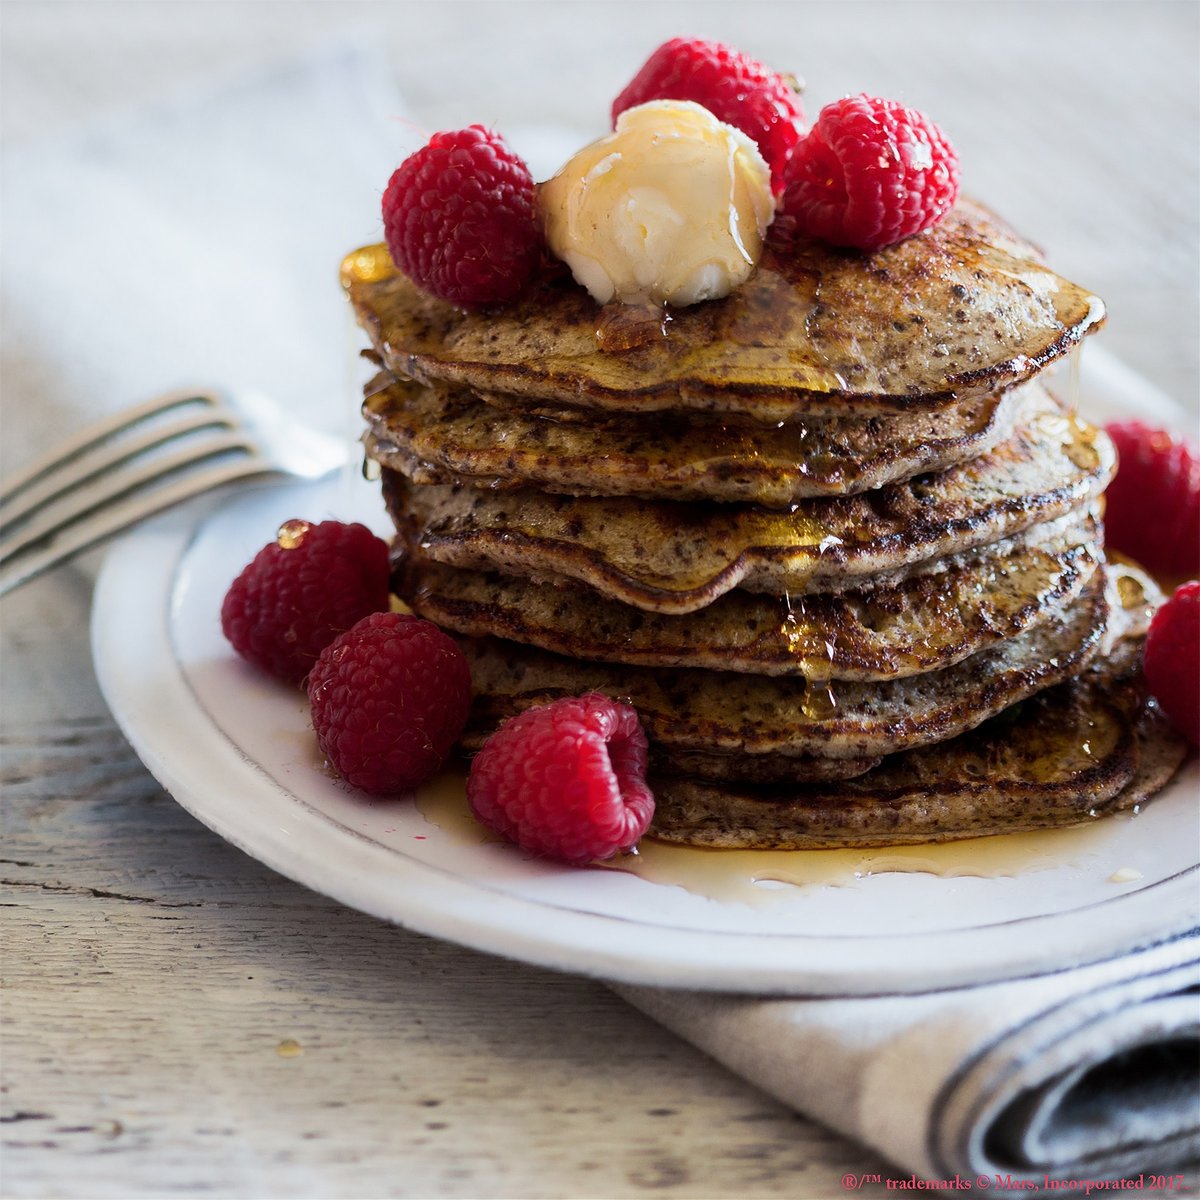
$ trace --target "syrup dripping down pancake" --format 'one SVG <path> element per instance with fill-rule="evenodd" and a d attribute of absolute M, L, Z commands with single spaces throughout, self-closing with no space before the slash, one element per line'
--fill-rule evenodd
<path fill-rule="evenodd" d="M 735 587 L 777 595 L 840 590 L 890 581 L 882 578 L 1007 537 L 1090 505 L 1110 479 L 1116 461 L 1108 436 L 1064 414 L 1044 390 L 1024 389 L 1015 435 L 986 454 L 937 474 L 917 477 L 860 495 L 803 501 L 783 513 L 748 505 L 657 502 L 621 497 L 563 497 L 527 489 L 510 492 L 434 485 L 416 486 L 394 471 L 383 471 L 384 496 L 404 545 L 446 565 L 539 578 L 569 576 L 608 597 L 647 611 L 678 614 L 698 611 Z"/>
<path fill-rule="evenodd" d="M 459 639 L 470 665 L 475 697 L 463 745 L 473 749 L 506 718 L 532 706 L 594 690 L 634 705 L 651 742 L 671 752 L 868 758 L 947 739 L 971 728 L 1013 704 L 1082 670 L 1099 653 L 1120 606 L 1113 579 L 1102 569 L 1073 603 L 1024 633 L 941 670 L 884 682 L 838 681 L 832 685 L 832 704 L 820 703 L 824 689 L 815 689 L 804 680 L 689 668 L 630 667 L 567 658 L 499 639 Z"/>
<path fill-rule="evenodd" d="M 938 409 L 1027 380 L 1102 324 L 1105 309 L 1099 299 L 1047 269 L 1036 249 L 979 205 L 963 199 L 940 225 L 872 255 L 841 250 L 809 240 L 785 252 L 768 251 L 751 278 L 728 297 L 655 316 L 649 336 L 617 351 L 604 349 L 597 335 L 597 306 L 588 294 L 565 278 L 545 281 L 520 300 L 493 312 L 464 312 L 425 294 L 395 269 L 384 246 L 364 247 L 344 259 L 341 279 L 364 329 L 390 371 L 423 382 L 439 380 L 530 402 L 625 413 L 679 410 L 741 415 L 769 424 L 812 416 L 854 417 Z"/>
<path fill-rule="evenodd" d="M 771 597 L 735 589 L 697 612 L 682 616 L 648 613 L 600 596 L 584 585 L 566 581 L 552 584 L 443 566 L 414 551 L 397 571 L 396 592 L 415 613 L 450 631 L 475 637 L 500 637 L 574 658 L 644 666 L 693 667 L 768 675 L 869 680 L 898 678 L 948 666 L 1037 624 L 1079 594 L 1102 559 L 1096 517 L 1071 514 L 1018 536 L 937 564 L 937 569 L 886 586 L 825 595 Z"/>
<path fill-rule="evenodd" d="M 465 390 L 380 376 L 369 385 L 363 411 L 367 423 L 366 448 L 371 458 L 421 484 L 455 483 L 480 487 L 534 487 L 554 493 L 754 503 L 778 509 L 808 497 L 858 493 L 918 474 L 941 470 L 985 452 L 1010 435 L 1020 390 L 976 398 L 938 412 L 858 419 L 808 419 L 772 428 L 726 418 L 658 416 L 651 418 L 597 416 L 592 422 L 566 421 L 495 408 Z"/>
<path fill-rule="evenodd" d="M 660 776 L 651 779 L 657 806 L 650 837 L 704 847 L 800 849 L 902 845 L 1029 831 L 1085 822 L 1107 813 L 1130 809 L 1165 786 L 1187 754 L 1187 744 L 1156 707 L 1147 704 L 1137 676 L 1141 639 L 1132 639 L 1092 670 L 1037 695 L 951 741 L 897 755 L 860 776 L 832 784 L 753 786 Z"/>

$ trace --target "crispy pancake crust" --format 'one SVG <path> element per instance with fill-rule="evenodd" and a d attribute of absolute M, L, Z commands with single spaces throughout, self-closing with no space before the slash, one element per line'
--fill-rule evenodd
<path fill-rule="evenodd" d="M 977 725 L 1013 703 L 1077 674 L 1098 653 L 1120 603 L 1107 571 L 1099 571 L 1077 600 L 1031 630 L 942 670 L 880 683 L 837 681 L 832 687 L 834 707 L 827 705 L 825 688 L 809 687 L 805 681 L 686 668 L 666 669 L 627 667 L 570 659 L 495 639 L 459 639 L 471 668 L 475 698 L 464 744 L 474 747 L 504 719 L 530 707 L 568 695 L 597 690 L 636 706 L 651 742 L 669 751 L 867 758 L 948 739 Z"/>
<path fill-rule="evenodd" d="M 914 576 L 892 586 L 827 595 L 773 598 L 734 589 L 697 613 L 681 616 L 647 613 L 599 596 L 579 583 L 548 584 L 443 566 L 414 551 L 396 572 L 395 591 L 415 612 L 447 630 L 476 637 L 500 637 L 575 658 L 647 666 L 693 667 L 768 675 L 870 680 L 898 678 L 948 666 L 1036 624 L 1080 592 L 1102 558 L 1096 518 L 1072 515 L 943 564 L 944 570 Z"/>
<path fill-rule="evenodd" d="M 724 299 L 648 315 L 639 328 L 630 312 L 601 313 L 588 294 L 563 274 L 534 286 L 523 299 L 490 313 L 467 313 L 426 295 L 395 269 L 384 246 L 364 247 L 344 259 L 341 279 L 361 323 L 390 370 L 421 381 L 444 380 L 472 388 L 569 406 L 625 412 L 681 410 L 738 413 L 769 423 L 805 415 L 859 416 L 936 409 L 1028 379 L 1102 323 L 1105 309 L 1096 297 L 1049 271 L 1034 248 L 975 202 L 962 200 L 940 225 L 872 255 L 807 241 L 785 252 L 770 249 L 748 281 Z M 607 337 L 607 325 L 615 316 L 620 336 Z"/>
<path fill-rule="evenodd" d="M 837 783 L 759 787 L 659 776 L 651 780 L 657 807 L 649 835 L 662 840 L 707 847 L 801 849 L 901 845 L 1018 832 L 1079 823 L 1138 804 L 1166 784 L 1187 755 L 1187 743 L 1146 699 L 1137 675 L 1140 638 L 1125 642 L 1115 656 L 1077 678 L 1045 691 L 954 740 L 894 756 L 864 775 Z"/>
<path fill-rule="evenodd" d="M 983 453 L 1011 434 L 1018 391 L 992 394 L 935 412 L 849 420 L 832 418 L 767 428 L 725 418 L 659 416 L 652 418 L 598 416 L 587 425 L 497 409 L 464 390 L 442 385 L 426 386 L 380 374 L 368 385 L 363 410 L 368 430 L 363 440 L 369 457 L 419 483 L 511 488 L 532 486 L 569 495 L 616 495 L 658 499 L 750 502 L 777 509 L 808 497 L 855 494 L 921 473 L 943 469 Z"/>
<path fill-rule="evenodd" d="M 755 506 L 556 496 L 530 490 L 498 492 L 483 489 L 412 485 L 397 472 L 383 472 L 384 496 L 403 543 L 446 565 L 538 578 L 568 576 L 611 598 L 648 611 L 679 614 L 697 611 L 735 587 L 781 595 L 845 590 L 879 577 L 998 540 L 1090 504 L 1111 478 L 1116 458 L 1107 435 L 1064 414 L 1044 390 L 1024 389 L 1016 434 L 989 453 L 948 470 L 854 496 L 802 501 L 786 514 Z"/>

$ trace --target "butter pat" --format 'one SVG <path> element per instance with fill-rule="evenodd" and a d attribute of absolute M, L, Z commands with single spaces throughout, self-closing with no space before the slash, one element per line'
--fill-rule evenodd
<path fill-rule="evenodd" d="M 770 171 L 753 141 L 697 104 L 681 101 L 654 101 L 622 112 L 613 133 L 580 150 L 539 192 L 547 240 L 552 252 L 569 265 L 575 278 L 599 302 L 691 304 L 727 295 L 750 275 L 761 256 L 764 234 L 775 213 Z"/>

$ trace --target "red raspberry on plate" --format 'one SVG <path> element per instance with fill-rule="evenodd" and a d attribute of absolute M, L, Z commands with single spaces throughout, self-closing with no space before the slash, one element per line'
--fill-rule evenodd
<path fill-rule="evenodd" d="M 381 202 L 385 237 L 394 262 L 414 282 L 438 298 L 463 307 L 476 307 L 512 301 L 532 278 L 540 258 L 541 232 L 534 181 L 525 163 L 512 152 L 500 135 L 477 124 L 462 130 L 434 134 L 429 143 L 405 160 L 391 177 Z"/>
<path fill-rule="evenodd" d="M 958 194 L 959 166 L 955 151 L 939 128 L 923 114 L 893 101 L 861 95 L 843 98 L 823 108 L 810 132 L 795 148 L 786 167 L 779 215 L 799 233 L 838 245 L 873 251 L 900 241 L 937 224 L 952 207 Z"/>
<path fill-rule="evenodd" d="M 1109 424 L 1105 428 L 1118 450 L 1118 472 L 1105 493 L 1105 523 L 1107 546 L 1131 557 L 1152 572 L 1176 579 L 1200 574 L 1200 460 L 1194 450 L 1166 430 L 1152 428 L 1136 420 Z"/>
<path fill-rule="evenodd" d="M 613 124 L 624 110 L 655 100 L 683 100 L 699 103 L 720 120 L 741 130 L 756 143 L 771 170 L 776 191 L 781 184 L 781 172 L 799 137 L 804 116 L 797 91 L 785 78 L 729 46 L 699 39 L 675 38 L 658 47 L 612 105 Z"/>
<path fill-rule="evenodd" d="M 1200 745 L 1200 581 L 1185 582 L 1155 613 L 1145 639 L 1143 658 L 1143 668 L 1149 690 L 1178 729 L 1194 744 Z"/>
<path fill-rule="evenodd" d="M 300 684 L 326 644 L 366 615 L 389 607 L 389 561 L 387 544 L 362 525 L 328 521 L 315 524 L 296 519 L 281 525 L 276 540 L 264 547 L 234 581 L 224 599 L 221 612 L 222 631 L 242 657 L 285 682 Z"/>
<path fill-rule="evenodd" d="M 406 615 L 379 612 L 365 618 L 325 648 L 307 679 L 314 728 L 321 749 L 335 770 L 351 784 L 373 795 L 395 794 L 430 779 L 444 763 L 466 722 L 471 698 L 470 669 L 464 656 L 452 639 L 430 622 Z"/>
<path fill-rule="evenodd" d="M 654 797 L 644 781 L 649 748 L 635 709 L 599 694 L 588 694 L 533 708 L 507 721 L 487 740 L 473 762 L 467 784 L 468 801 L 479 822 L 536 854 L 577 865 L 610 857 L 633 846 L 647 829 L 654 811 Z"/>

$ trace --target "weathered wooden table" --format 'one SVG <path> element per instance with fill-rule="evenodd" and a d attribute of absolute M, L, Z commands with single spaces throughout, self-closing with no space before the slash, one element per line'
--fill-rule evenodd
<path fill-rule="evenodd" d="M 343 908 L 275 875 L 202 828 L 158 788 L 117 732 L 94 683 L 88 651 L 89 574 L 69 567 L 10 597 L 3 605 L 4 859 L 3 1141 L 0 1189 L 5 1196 L 840 1196 L 842 1172 L 883 1169 L 865 1152 L 775 1104 L 631 1010 L 599 984 L 502 961 L 415 936 Z M 1109 298 L 1108 347 L 1197 411 L 1197 6 L 1191 3 L 624 4 L 66 3 L 3 5 L 3 120 L 7 140 L 30 140 L 121 104 L 149 102 L 175 83 L 275 57 L 358 19 L 378 24 L 413 112 L 436 128 L 480 120 L 533 123 L 548 112 L 583 126 L 658 42 L 683 31 L 720 37 L 805 76 L 819 100 L 865 88 L 925 107 L 955 136 L 970 188 L 1047 246 L 1057 267 Z M 36 395 L 5 394 L 5 422 L 37 422 Z"/>

